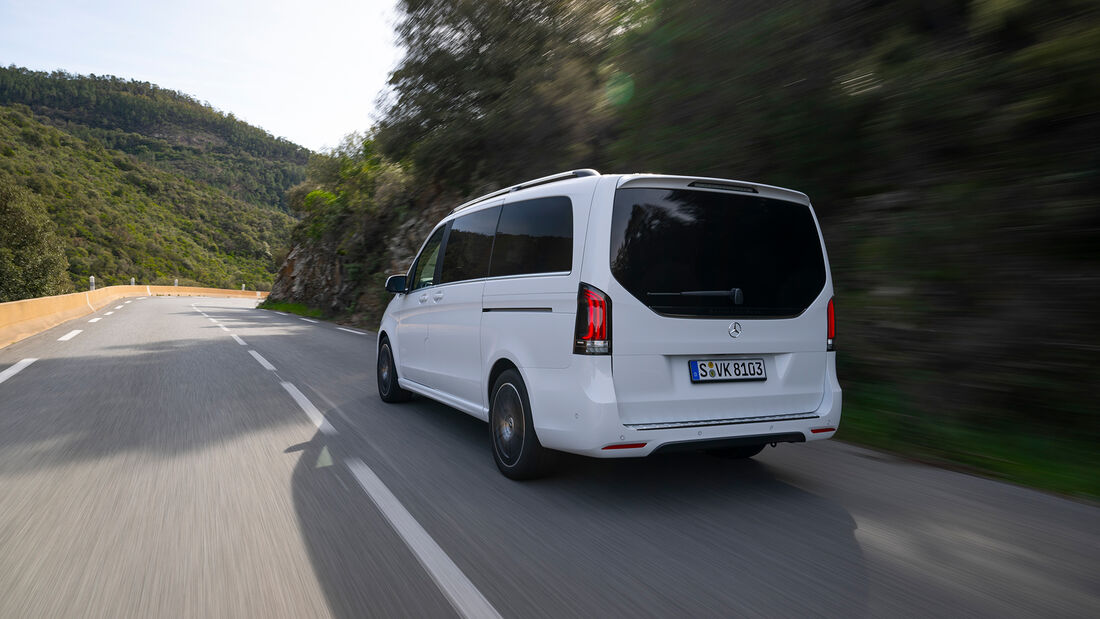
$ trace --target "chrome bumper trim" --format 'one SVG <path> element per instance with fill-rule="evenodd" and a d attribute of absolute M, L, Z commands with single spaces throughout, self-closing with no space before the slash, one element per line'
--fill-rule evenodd
<path fill-rule="evenodd" d="M 722 419 L 700 420 L 630 424 L 624 424 L 625 427 L 635 430 L 650 430 L 712 426 L 756 423 L 774 421 L 781 421 L 815 419 L 819 416 L 812 413 L 786 414 Z"/>

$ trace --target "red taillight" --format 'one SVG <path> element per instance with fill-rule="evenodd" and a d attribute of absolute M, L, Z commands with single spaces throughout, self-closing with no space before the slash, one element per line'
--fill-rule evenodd
<path fill-rule="evenodd" d="M 595 355 L 610 354 L 611 338 L 610 320 L 611 306 L 611 300 L 606 294 L 598 289 L 587 284 L 581 283 L 579 289 L 575 332 L 574 353 Z"/>
<path fill-rule="evenodd" d="M 835 337 L 835 322 L 834 303 L 832 297 L 828 303 L 827 313 L 828 317 L 827 322 L 827 350 L 835 350 L 835 345 L 834 341 Z"/>
<path fill-rule="evenodd" d="M 590 289 L 582 291 L 587 311 L 587 331 L 582 337 L 582 339 L 589 340 L 606 340 L 607 327 L 606 316 L 606 301 L 604 297 L 595 291 Z"/>

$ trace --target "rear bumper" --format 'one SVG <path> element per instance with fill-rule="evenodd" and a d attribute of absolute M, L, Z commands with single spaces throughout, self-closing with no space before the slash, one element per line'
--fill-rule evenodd
<path fill-rule="evenodd" d="M 613 458 L 646 456 L 658 450 L 691 449 L 717 446 L 721 440 L 739 444 L 820 440 L 832 437 L 840 423 L 842 395 L 836 375 L 835 352 L 829 352 L 823 397 L 816 410 L 790 415 L 695 422 L 689 425 L 671 424 L 653 424 L 649 426 L 625 425 L 620 420 L 612 378 L 610 357 L 575 357 L 571 367 L 563 369 L 540 369 L 528 368 L 523 371 L 530 398 L 535 428 L 541 443 L 547 448 L 594 457 Z M 645 446 L 606 449 L 616 445 L 639 445 Z"/>

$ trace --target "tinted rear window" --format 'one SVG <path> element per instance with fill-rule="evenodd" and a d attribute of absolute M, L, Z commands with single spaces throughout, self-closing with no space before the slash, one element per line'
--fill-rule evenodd
<path fill-rule="evenodd" d="M 490 276 L 498 276 L 571 271 L 573 227 L 571 201 L 564 197 L 552 197 L 518 202 L 504 205 L 500 217 L 491 259 Z"/>
<path fill-rule="evenodd" d="M 446 243 L 441 270 L 440 283 L 446 283 L 487 277 L 494 233 L 501 210 L 499 206 L 462 216 L 454 220 Z"/>
<path fill-rule="evenodd" d="M 807 205 L 756 196 L 685 190 L 631 188 L 617 190 L 612 220 L 610 264 L 614 277 L 636 298 L 658 313 L 676 316 L 743 317 L 779 317 L 799 315 L 818 296 L 825 283 L 824 259 L 815 223 Z"/>

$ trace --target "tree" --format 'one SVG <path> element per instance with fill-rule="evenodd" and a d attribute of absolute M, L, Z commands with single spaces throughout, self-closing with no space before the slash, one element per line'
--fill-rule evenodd
<path fill-rule="evenodd" d="M 396 160 L 411 160 L 425 179 L 468 192 L 479 184 L 499 184 L 563 169 L 596 165 L 607 140 L 612 115 L 604 100 L 603 65 L 622 6 L 633 2 L 599 2 L 584 0 L 402 0 L 398 36 L 407 53 L 389 80 L 392 90 L 377 135 L 383 154 Z"/>
<path fill-rule="evenodd" d="M 4 182 L 0 182 L 0 278 L 0 302 L 65 293 L 71 291 L 71 283 L 66 274 L 68 263 L 61 245 L 55 234 L 54 226 L 46 214 L 44 206 L 37 196 L 23 188 Z"/>

